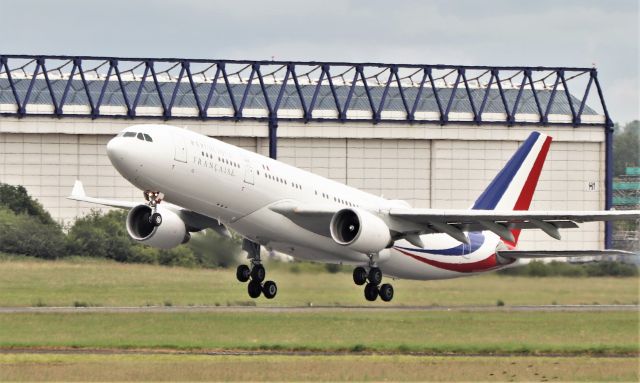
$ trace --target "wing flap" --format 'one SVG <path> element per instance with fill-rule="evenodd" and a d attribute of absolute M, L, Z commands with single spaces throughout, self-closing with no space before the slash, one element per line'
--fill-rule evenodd
<path fill-rule="evenodd" d="M 415 229 L 419 229 L 422 233 L 439 232 L 448 234 L 461 242 L 465 242 L 459 235 L 458 231 L 475 231 L 490 230 L 505 240 L 512 241 L 513 236 L 509 232 L 514 229 L 539 229 L 555 239 L 560 239 L 559 228 L 577 228 L 579 223 L 599 221 L 612 221 L 619 220 L 640 219 L 640 211 L 584 211 L 580 212 L 564 211 L 505 211 L 483 210 L 449 210 L 415 209 L 394 208 L 389 210 L 391 221 L 401 227 L 413 224 Z M 397 232 L 407 232 L 402 227 Z M 452 231 L 451 227 L 458 229 Z"/>
<path fill-rule="evenodd" d="M 606 211 L 505 211 L 483 210 L 444 210 L 422 209 L 402 209 L 394 208 L 389 211 L 389 215 L 409 220 L 418 223 L 425 223 L 437 221 L 453 224 L 459 224 L 474 223 L 482 220 L 510 222 L 529 221 L 533 219 L 544 221 L 571 221 L 580 223 L 584 222 L 624 220 L 633 219 L 640 219 L 640 211 L 636 210 L 630 210 L 618 211 L 614 210 Z"/>

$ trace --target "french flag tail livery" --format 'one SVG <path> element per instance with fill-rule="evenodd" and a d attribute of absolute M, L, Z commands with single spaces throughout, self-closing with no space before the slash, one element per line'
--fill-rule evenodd
<path fill-rule="evenodd" d="M 485 210 L 528 210 L 552 140 L 550 136 L 537 132 L 532 132 L 507 163 L 475 202 L 472 209 Z M 509 245 L 516 246 L 520 230 L 512 230 L 515 240 L 514 242 L 505 242 Z"/>

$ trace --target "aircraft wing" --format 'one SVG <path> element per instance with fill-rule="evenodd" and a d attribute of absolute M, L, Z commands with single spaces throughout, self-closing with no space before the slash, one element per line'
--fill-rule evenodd
<path fill-rule="evenodd" d="M 387 211 L 382 211 L 377 214 L 388 224 L 396 239 L 405 238 L 411 242 L 419 242 L 418 236 L 422 234 L 435 233 L 445 233 L 459 241 L 465 243 L 469 242 L 465 232 L 489 230 L 495 233 L 505 240 L 514 241 L 512 229 L 538 229 L 557 239 L 561 238 L 558 228 L 577 228 L 579 223 L 598 221 L 606 221 L 640 219 L 640 211 L 526 211 L 464 210 L 446 210 L 403 208 L 393 208 Z M 300 226 L 315 233 L 330 237 L 330 222 L 332 217 L 341 208 L 330 206 L 309 206 L 290 201 L 283 201 L 270 206 L 271 211 L 281 214 Z"/>
<path fill-rule="evenodd" d="M 307 206 L 288 201 L 281 201 L 270 206 L 269 209 L 286 217 L 301 227 L 320 235 L 331 237 L 330 230 L 330 222 L 333 216 L 339 209 L 325 206 Z"/>
<path fill-rule="evenodd" d="M 640 219 L 640 211 L 507 211 L 485 210 L 445 210 L 397 208 L 389 210 L 388 215 L 394 220 L 414 225 L 414 229 L 422 229 L 424 234 L 438 232 L 445 233 L 462 242 L 467 243 L 468 241 L 464 232 L 486 230 L 492 231 L 505 240 L 513 241 L 512 229 L 539 229 L 554 238 L 561 239 L 558 228 L 573 228 L 578 227 L 578 223 L 601 221 Z"/>
<path fill-rule="evenodd" d="M 96 198 L 87 196 L 84 189 L 82 182 L 80 180 L 76 180 L 75 182 L 70 196 L 67 197 L 68 199 L 78 201 L 91 203 L 106 206 L 125 209 L 129 209 L 134 207 L 139 204 L 135 202 L 104 199 Z"/>
<path fill-rule="evenodd" d="M 190 210 L 184 209 L 178 206 L 164 202 L 162 205 L 180 216 L 190 230 L 188 231 L 198 231 L 207 228 L 211 228 L 222 236 L 227 237 L 231 236 L 226 227 L 216 219 L 206 216 Z M 91 203 L 104 206 L 125 209 L 131 209 L 141 204 L 137 202 L 106 199 L 96 198 L 87 196 L 82 183 L 80 180 L 76 180 L 71 193 L 67 198 L 72 200 Z"/>

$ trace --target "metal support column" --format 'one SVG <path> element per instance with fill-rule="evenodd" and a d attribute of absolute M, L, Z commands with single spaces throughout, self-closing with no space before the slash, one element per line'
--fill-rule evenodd
<path fill-rule="evenodd" d="M 605 209 L 610 210 L 612 206 L 613 188 L 613 135 L 614 131 L 612 122 L 608 120 L 605 128 L 606 130 L 605 147 Z M 605 248 L 609 249 L 612 248 L 613 230 L 612 222 L 605 222 Z"/>
<path fill-rule="evenodd" d="M 268 119 L 269 139 L 269 157 L 273 159 L 277 159 L 277 133 L 278 123 L 277 119 L 272 117 Z"/>

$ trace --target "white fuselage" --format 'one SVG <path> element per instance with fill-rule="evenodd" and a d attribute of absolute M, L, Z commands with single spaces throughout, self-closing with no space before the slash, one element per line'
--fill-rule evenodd
<path fill-rule="evenodd" d="M 329 236 L 320 235 L 299 226 L 284 216 L 268 208 L 274 204 L 289 201 L 305 205 L 341 208 L 349 207 L 365 209 L 373 212 L 389 210 L 394 207 L 408 207 L 407 202 L 388 200 L 206 136 L 183 129 L 162 125 L 137 125 L 129 128 L 109 142 L 108 151 L 111 161 L 120 174 L 140 189 L 158 191 L 164 194 L 164 200 L 218 220 L 247 238 L 271 249 L 288 254 L 296 258 L 322 262 L 361 265 L 369 264 L 369 256 L 337 243 Z M 497 246 L 503 246 L 498 236 L 490 232 L 477 232 L 470 236 L 471 245 L 464 245 L 445 234 L 421 235 L 425 249 L 419 249 L 404 240 L 396 241 L 393 247 L 384 250 L 374 259 L 385 274 L 394 277 L 412 279 L 442 279 L 462 276 L 502 267 L 495 254 Z M 123 136 L 127 132 L 144 133 L 151 137 L 153 142 Z"/>

